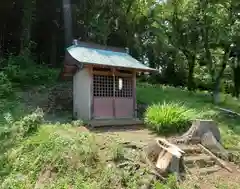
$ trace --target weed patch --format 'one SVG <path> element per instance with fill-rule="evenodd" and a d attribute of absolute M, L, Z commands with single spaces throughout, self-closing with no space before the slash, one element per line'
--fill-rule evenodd
<path fill-rule="evenodd" d="M 124 157 L 124 151 L 123 146 L 119 144 L 113 143 L 111 146 L 110 150 L 113 161 L 117 161 L 115 162 L 122 160 Z"/>
<path fill-rule="evenodd" d="M 176 133 L 185 131 L 190 124 L 191 124 L 191 119 L 194 119 L 196 116 L 194 110 L 190 109 L 188 109 L 183 105 L 176 103 L 165 103 L 165 102 L 162 104 L 155 104 L 147 108 L 144 121 L 149 127 L 155 131 L 160 134 L 165 134 Z"/>

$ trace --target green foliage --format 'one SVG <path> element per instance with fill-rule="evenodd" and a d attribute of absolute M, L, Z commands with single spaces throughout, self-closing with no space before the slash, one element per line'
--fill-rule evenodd
<path fill-rule="evenodd" d="M 21 118 L 20 120 L 16 121 L 14 119 L 11 114 L 5 114 L 4 119 L 5 117 L 5 123 L 4 125 L 0 127 L 0 142 L 1 140 L 0 152 L 3 152 L 13 145 L 22 140 L 29 135 L 33 134 L 37 131 L 39 127 L 43 122 L 43 115 L 44 115 L 41 109 L 37 109 L 34 112 Z"/>
<path fill-rule="evenodd" d="M 186 130 L 191 123 L 191 119 L 194 119 L 194 111 L 190 109 L 191 110 L 188 109 L 183 105 L 175 103 L 164 103 L 162 104 L 155 104 L 151 106 L 148 107 L 146 111 L 144 120 L 147 125 L 158 133 L 160 134 L 175 133 L 181 132 Z"/>
<path fill-rule="evenodd" d="M 106 161 L 106 154 L 119 163 L 124 157 L 127 151 L 115 141 L 109 144 L 105 137 L 103 140 L 105 145 L 102 151 L 99 139 L 100 135 L 95 135 L 91 133 L 80 132 L 76 127 L 82 121 L 77 119 L 76 123 L 49 125 L 44 124 L 42 117 L 42 111 L 37 110 L 31 114 L 25 116 L 18 120 L 11 114 L 13 109 L 9 108 L 15 104 L 18 111 L 17 101 L 12 102 L 4 102 L 7 106 L 3 106 L 5 114 L 3 113 L 5 127 L 0 127 L 0 184 L 0 188 L 7 189 L 24 189 L 33 188 L 37 185 L 43 184 L 45 188 L 55 189 L 62 188 L 101 189 L 120 188 L 135 189 L 139 188 L 139 181 L 144 176 L 139 174 L 140 171 L 120 169 L 115 167 L 112 162 Z M 153 120 L 165 124 L 169 122 L 172 124 L 179 120 L 187 122 L 197 116 L 212 117 L 219 121 L 219 117 L 225 118 L 221 122 L 221 131 L 224 145 L 230 149 L 237 146 L 239 142 L 237 131 L 238 121 L 234 119 L 234 123 L 217 112 L 209 101 L 209 97 L 208 93 L 200 92 L 192 93 L 184 89 L 175 88 L 167 86 L 163 86 L 144 84 L 138 85 L 138 96 L 142 102 L 150 104 L 155 103 L 150 109 L 152 108 L 153 117 L 159 114 L 155 112 L 161 109 L 162 115 Z M 181 189 L 174 177 L 170 177 L 167 183 L 156 183 L 152 188 L 161 189 Z M 225 96 L 225 100 L 221 103 L 226 106 L 230 105 L 238 109 L 238 101 Z M 186 115 L 184 118 L 175 116 L 179 112 Z M 176 127 L 171 127 L 166 127 L 167 133 Z M 190 189 L 193 183 L 189 183 L 189 187 L 181 187 Z M 239 158 L 233 161 L 238 162 Z M 174 115 L 173 118 L 168 115 Z"/>
<path fill-rule="evenodd" d="M 112 159 L 117 162 L 118 161 L 122 160 L 124 157 L 124 151 L 123 146 L 115 143 L 114 142 L 111 146 L 110 150 L 111 152 Z"/>
<path fill-rule="evenodd" d="M 156 182 L 154 188 L 155 189 L 180 189 L 179 184 L 177 182 L 176 176 L 172 175 L 170 175 L 167 180 L 166 183 L 163 184 L 163 183 Z"/>
<path fill-rule="evenodd" d="M 5 98 L 9 96 L 13 91 L 12 84 L 9 79 L 7 75 L 6 76 L 5 72 L 0 71 L 0 98 Z"/>
<path fill-rule="evenodd" d="M 16 148 L 8 152 L 8 157 L 9 163 L 12 167 L 10 175 L 3 179 L 2 186 L 8 186 L 9 183 L 19 172 L 22 179 L 12 183 L 12 188 L 16 188 L 22 185 L 26 188 L 28 187 L 32 188 L 38 178 L 42 174 L 46 171 L 50 171 L 54 174 L 60 175 L 64 176 L 66 173 L 73 174 L 77 171 L 86 171 L 92 167 L 96 166 L 99 158 L 98 149 L 96 144 L 92 135 L 85 133 L 78 133 L 72 129 L 71 125 L 66 125 L 59 128 L 59 125 L 52 126 L 48 125 L 43 125 L 36 134 L 31 136 L 25 140 L 20 141 L 20 144 L 16 146 Z"/>
<path fill-rule="evenodd" d="M 33 133 L 36 132 L 39 127 L 43 122 L 44 119 L 43 118 L 44 114 L 42 110 L 38 108 L 31 114 L 24 117 L 18 121 L 17 121 L 13 123 L 13 127 L 17 130 L 18 130 L 18 134 L 25 136 Z"/>
<path fill-rule="evenodd" d="M 13 56 L 11 55 L 5 62 L 4 73 L 12 84 L 17 87 L 25 87 L 35 85 L 45 84 L 49 84 L 56 81 L 59 73 L 59 70 L 47 68 L 46 66 L 42 65 L 38 65 L 28 56 L 30 55 L 23 55 Z"/>
<path fill-rule="evenodd" d="M 166 123 L 172 123 L 172 121 L 178 121 L 182 122 L 182 117 L 184 121 L 188 122 L 192 119 L 198 118 L 201 119 L 211 119 L 215 120 L 219 124 L 221 128 L 222 140 L 225 147 L 229 149 L 239 147 L 239 119 L 233 118 L 228 117 L 217 109 L 211 103 L 210 96 L 207 91 L 197 91 L 192 93 L 184 89 L 171 87 L 167 86 L 157 85 L 153 85 L 145 83 L 138 83 L 137 92 L 137 96 L 139 101 L 146 104 L 153 104 L 149 108 L 145 114 L 145 121 L 151 124 L 148 126 L 158 132 L 157 128 L 160 129 L 159 133 L 164 135 L 164 129 L 161 128 L 163 124 L 167 133 L 176 132 L 178 127 L 173 127 Z M 239 112 L 239 100 L 233 98 L 229 95 L 221 94 L 221 107 L 227 108 Z M 236 152 L 234 158 L 236 159 L 235 163 L 236 162 L 240 161 Z M 181 127 L 182 129 L 186 128 L 186 124 L 185 126 Z M 163 109 L 165 105 L 167 108 Z M 178 114 L 176 113 L 181 112 Z"/>
<path fill-rule="evenodd" d="M 72 126 L 77 127 L 79 127 L 84 125 L 84 121 L 82 120 L 75 120 L 71 122 Z"/>
<path fill-rule="evenodd" d="M 223 135 L 222 139 L 223 141 L 224 147 L 228 149 L 229 148 L 230 148 L 234 146 L 235 148 L 239 148 L 240 150 L 240 145 L 239 136 L 234 133 L 234 131 L 229 129 L 230 130 L 225 131 L 222 131 Z"/>

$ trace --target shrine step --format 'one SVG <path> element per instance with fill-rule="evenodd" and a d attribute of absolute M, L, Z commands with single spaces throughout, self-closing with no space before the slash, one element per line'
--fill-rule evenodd
<path fill-rule="evenodd" d="M 216 165 L 215 166 L 203 168 L 193 168 L 189 169 L 190 173 L 194 174 L 199 173 L 197 174 L 203 175 L 210 174 L 218 171 L 222 168 L 220 166 Z"/>
<path fill-rule="evenodd" d="M 184 151 L 186 155 L 192 154 L 190 155 L 200 154 L 202 153 L 202 149 L 197 145 L 191 145 L 181 144 L 177 146 L 179 147 L 179 148 Z"/>
<path fill-rule="evenodd" d="M 197 165 L 200 168 L 204 167 L 208 167 L 212 166 L 216 164 L 214 160 L 213 160 L 211 156 L 206 155 L 202 154 L 198 154 L 200 155 L 189 156 L 185 156 L 184 158 L 184 162 L 185 162 L 188 168 L 193 167 Z"/>
<path fill-rule="evenodd" d="M 137 119 L 103 119 L 105 120 L 101 119 L 97 119 L 95 120 L 91 120 L 86 123 L 89 125 L 89 126 L 94 128 L 99 127 L 106 127 L 123 126 L 143 126 L 144 124 L 145 123 L 141 120 Z"/>

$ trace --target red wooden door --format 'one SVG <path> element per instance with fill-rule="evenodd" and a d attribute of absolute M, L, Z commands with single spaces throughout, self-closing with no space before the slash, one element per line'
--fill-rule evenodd
<path fill-rule="evenodd" d="M 113 86 L 114 80 L 113 76 L 99 75 L 93 75 L 93 117 L 97 119 L 97 118 L 106 119 L 114 118 L 114 104 L 113 91 L 114 87 Z"/>
<path fill-rule="evenodd" d="M 132 77 L 111 76 L 103 75 L 93 75 L 93 118 L 97 119 L 126 118 L 130 118 L 134 117 L 134 108 L 133 87 L 133 82 Z"/>
<path fill-rule="evenodd" d="M 133 88 L 133 81 L 132 77 L 124 77 L 119 76 L 115 77 L 115 96 L 114 100 L 115 112 L 115 117 L 118 118 L 130 118 L 134 117 L 134 107 Z"/>

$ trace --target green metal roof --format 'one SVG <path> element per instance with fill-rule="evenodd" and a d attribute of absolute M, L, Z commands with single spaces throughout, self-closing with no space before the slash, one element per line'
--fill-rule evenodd
<path fill-rule="evenodd" d="M 68 46 L 67 50 L 71 56 L 79 62 L 87 64 L 96 64 L 109 66 L 116 67 L 121 67 L 137 69 L 142 70 L 150 71 L 154 71 L 155 69 L 150 68 L 141 63 L 128 54 L 126 53 L 121 52 L 117 52 L 106 50 L 84 47 L 80 45 L 73 45 L 69 47 Z"/>

